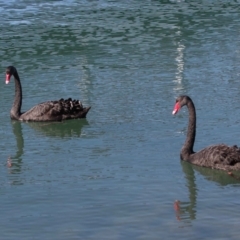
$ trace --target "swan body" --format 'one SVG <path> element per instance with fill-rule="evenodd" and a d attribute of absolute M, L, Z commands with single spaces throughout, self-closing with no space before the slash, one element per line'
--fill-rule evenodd
<path fill-rule="evenodd" d="M 189 120 L 186 140 L 181 150 L 180 156 L 181 160 L 190 162 L 193 164 L 201 166 L 215 169 L 231 171 L 236 170 L 240 170 L 240 149 L 236 145 L 232 146 L 228 146 L 224 144 L 212 145 L 205 148 L 197 152 L 194 152 L 193 148 L 195 140 L 196 130 L 196 114 L 195 107 L 192 100 L 189 96 L 184 95 L 177 97 L 173 112 L 174 116 L 180 109 L 182 107 L 186 105 L 188 109 L 189 113 Z"/>
<path fill-rule="evenodd" d="M 70 119 L 85 118 L 87 114 L 91 107 L 83 107 L 81 102 L 78 100 L 73 100 L 70 98 L 66 100 L 62 99 L 55 101 L 47 101 L 39 104 L 33 107 L 29 110 L 25 112 L 21 113 L 22 97 L 22 89 L 20 79 L 17 71 L 15 67 L 9 66 L 6 70 L 6 83 L 7 85 L 10 81 L 11 76 L 13 76 L 15 81 L 15 96 L 12 108 L 11 107 L 10 115 L 11 119 L 15 120 L 26 121 L 36 121 L 40 122 L 47 121 L 60 121 Z"/>

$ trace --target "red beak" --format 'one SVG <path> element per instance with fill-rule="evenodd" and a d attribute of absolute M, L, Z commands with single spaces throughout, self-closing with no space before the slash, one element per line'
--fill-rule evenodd
<path fill-rule="evenodd" d="M 172 114 L 174 115 L 179 111 L 181 107 L 179 102 L 176 102 L 176 103 L 173 110 Z"/>
<path fill-rule="evenodd" d="M 8 72 L 6 75 L 6 81 L 5 81 L 7 85 L 10 81 L 11 76 Z"/>

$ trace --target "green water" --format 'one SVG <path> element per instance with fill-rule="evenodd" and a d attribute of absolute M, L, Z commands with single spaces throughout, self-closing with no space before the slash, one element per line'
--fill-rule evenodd
<path fill-rule="evenodd" d="M 239 144 L 240 82 L 240 51 L 239 30 L 240 7 L 238 1 L 145 1 L 109 1 L 105 0 L 81 1 L 0 1 L 0 65 L 2 80 L 0 87 L 1 113 L 0 144 L 1 155 L 0 164 L 0 225 L 1 239 L 182 239 L 239 239 L 239 182 L 224 173 L 195 167 L 180 162 L 179 153 L 186 135 L 187 119 L 187 110 L 183 109 L 176 118 L 171 115 L 176 95 L 187 94 L 191 96 L 196 106 L 198 119 L 195 151 L 213 143 Z M 44 101 L 70 97 L 80 99 L 84 106 L 92 106 L 86 120 L 77 120 L 60 123 L 27 123 L 11 122 L 9 115 L 14 95 L 14 81 L 5 86 L 5 68 L 9 65 L 15 65 L 22 81 L 23 95 L 23 112 L 36 104 Z M 174 209 L 174 200 L 180 200 L 180 207 Z"/>

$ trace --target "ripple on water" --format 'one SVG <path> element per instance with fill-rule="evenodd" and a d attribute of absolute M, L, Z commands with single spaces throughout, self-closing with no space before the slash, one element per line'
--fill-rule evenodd
<path fill-rule="evenodd" d="M 85 120 L 56 123 L 13 123 L 8 119 L 14 93 L 13 81 L 8 85 L 0 84 L 1 107 L 0 118 L 1 151 L 0 176 L 2 215 L 0 227 L 2 239 L 28 239 L 33 236 L 37 239 L 70 239 L 74 238 L 89 239 L 142 239 L 170 238 L 190 239 L 197 235 L 201 238 L 220 239 L 239 239 L 239 218 L 236 210 L 239 184 L 226 174 L 186 165 L 180 162 L 179 153 L 186 136 L 187 122 L 187 112 L 185 108 L 176 118 L 171 116 L 175 98 L 180 94 L 189 94 L 195 101 L 198 117 L 195 150 L 219 141 L 236 145 L 238 136 L 239 68 L 239 43 L 238 39 L 239 19 L 238 2 L 218 0 L 218 5 L 211 1 L 194 2 L 178 1 L 92 1 L 40 1 L 1 1 L 0 6 L 0 50 L 3 81 L 5 67 L 11 64 L 17 67 L 22 83 L 24 99 L 22 107 L 24 111 L 45 100 L 71 97 L 80 99 L 84 106 L 93 106 Z M 175 200 L 179 200 L 179 206 L 174 206 Z"/>

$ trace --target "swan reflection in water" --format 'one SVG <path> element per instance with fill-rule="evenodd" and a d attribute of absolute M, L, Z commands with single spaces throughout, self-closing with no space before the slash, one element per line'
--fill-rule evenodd
<path fill-rule="evenodd" d="M 185 175 L 186 180 L 186 185 L 188 189 L 189 201 L 185 201 L 177 200 L 174 203 L 174 208 L 177 220 L 184 222 L 184 225 L 190 225 L 192 220 L 196 219 L 197 194 L 199 190 L 196 183 L 195 172 L 200 173 L 206 180 L 212 181 L 216 183 L 220 186 L 224 186 L 231 185 L 234 187 L 240 187 L 239 172 L 234 172 L 233 175 L 229 175 L 226 171 L 217 170 L 198 166 L 192 164 L 185 161 L 181 161 L 182 169 Z"/>
<path fill-rule="evenodd" d="M 16 174 L 20 172 L 21 172 L 22 158 L 22 157 L 24 150 L 24 141 L 22 131 L 22 126 L 20 122 L 15 121 L 11 121 L 13 133 L 15 137 L 16 140 L 17 150 L 14 156 L 10 156 L 7 160 L 7 166 L 9 169 L 9 173 L 12 174 Z"/>
<path fill-rule="evenodd" d="M 181 161 L 183 171 L 185 174 L 185 178 L 187 179 L 187 183 L 186 185 L 188 189 L 189 195 L 189 201 L 184 202 L 182 201 L 176 200 L 174 203 L 174 208 L 176 215 L 177 220 L 183 220 L 184 222 L 191 223 L 191 219 L 192 220 L 196 219 L 196 203 L 197 193 L 197 189 L 195 181 L 196 181 L 193 168 L 192 169 L 192 165 L 187 162 Z"/>
<path fill-rule="evenodd" d="M 28 125 L 35 130 L 47 136 L 59 138 L 76 137 L 80 137 L 82 134 L 82 128 L 85 126 L 89 125 L 88 121 L 86 119 L 82 119 L 80 120 L 71 120 L 60 122 L 27 122 L 26 124 Z"/>
<path fill-rule="evenodd" d="M 9 157 L 6 161 L 6 165 L 9 169 L 9 173 L 12 174 L 16 174 L 21 172 L 22 161 L 22 157 L 24 152 L 24 139 L 22 131 L 22 124 L 28 125 L 29 126 L 35 130 L 46 136 L 57 138 L 63 138 L 80 137 L 82 134 L 82 129 L 83 127 L 88 125 L 89 124 L 87 120 L 86 119 L 83 119 L 79 120 L 71 120 L 60 122 L 21 122 L 13 120 L 11 121 L 13 133 L 15 137 L 16 141 L 17 149 L 16 153 L 12 156 Z"/>

